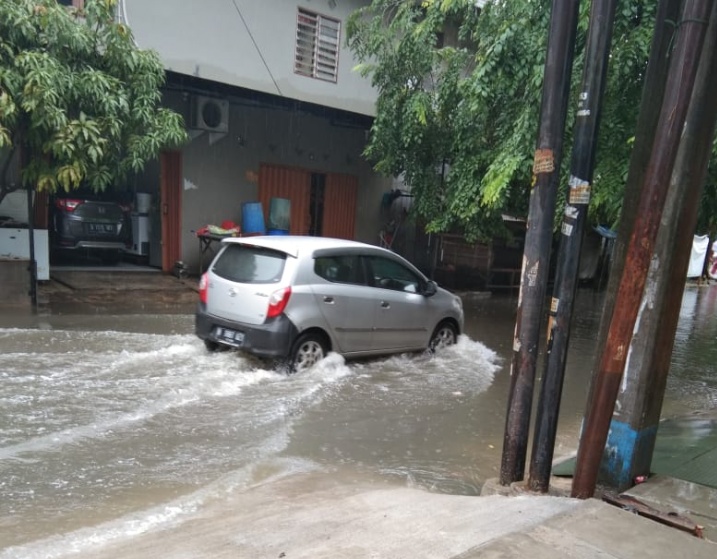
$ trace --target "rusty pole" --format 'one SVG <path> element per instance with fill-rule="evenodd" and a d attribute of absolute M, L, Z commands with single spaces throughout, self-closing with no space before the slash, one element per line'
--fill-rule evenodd
<path fill-rule="evenodd" d="M 528 485 L 531 490 L 545 492 L 549 491 L 549 486 L 570 331 L 570 323 L 577 284 L 581 245 L 590 197 L 599 124 L 599 118 L 606 79 L 613 25 L 617 0 L 592 0 L 586 49 L 586 59 L 575 117 L 574 138 L 566 206 L 564 211 L 554 290 L 549 312 L 548 342 L 532 449 Z"/>
<path fill-rule="evenodd" d="M 655 19 L 655 26 L 640 104 L 640 109 L 635 131 L 635 140 L 630 159 L 617 237 L 613 248 L 607 292 L 601 315 L 600 325 L 596 347 L 600 348 L 604 346 L 614 307 L 614 301 L 624 265 L 626 246 L 632 229 L 640 194 L 640 189 L 649 160 L 665 89 L 669 67 L 669 62 L 676 30 L 674 24 L 679 18 L 682 0 L 660 0 Z M 595 376 L 593 374 L 587 403 L 592 400 Z"/>
<path fill-rule="evenodd" d="M 663 104 L 651 157 L 646 171 L 634 226 L 628 245 L 625 265 L 618 290 L 608 336 L 601 357 L 592 400 L 585 419 L 584 429 L 579 448 L 572 490 L 572 497 L 589 498 L 594 494 L 598 472 L 619 387 L 626 361 L 628 350 L 637 318 L 662 212 L 694 84 L 708 20 L 714 0 L 685 0 L 674 54 L 670 64 L 670 71 Z"/>
<path fill-rule="evenodd" d="M 511 379 L 499 483 L 506 485 L 524 478 L 525 465 L 540 329 L 547 282 L 554 214 L 562 152 L 563 135 L 566 117 L 579 5 L 580 0 L 553 0 L 544 77 L 538 136 L 533 168 L 533 185 L 530 196 L 527 231 L 524 251 L 511 371 Z"/>
<path fill-rule="evenodd" d="M 654 253 L 661 265 L 650 269 L 645 289 L 651 298 L 650 305 L 646 300 L 640 318 L 639 335 L 632 339 L 629 363 L 626 367 L 618 398 L 620 406 L 616 406 L 610 425 L 607 445 L 610 449 L 609 461 L 603 460 L 598 481 L 621 492 L 633 485 L 635 477 L 649 474 L 683 295 L 691 249 L 717 121 L 717 9 L 713 9 L 703 48 L 693 93 L 675 164 L 656 242 Z"/>

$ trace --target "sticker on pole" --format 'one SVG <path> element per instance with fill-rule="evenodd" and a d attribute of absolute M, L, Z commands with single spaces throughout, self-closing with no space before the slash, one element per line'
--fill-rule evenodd
<path fill-rule="evenodd" d="M 547 149 L 537 149 L 534 154 L 533 173 L 535 175 L 548 173 L 552 173 L 555 169 L 555 164 L 553 150 Z"/>
<path fill-rule="evenodd" d="M 590 200 L 591 186 L 589 182 L 571 175 L 569 181 L 569 204 L 588 204 Z"/>

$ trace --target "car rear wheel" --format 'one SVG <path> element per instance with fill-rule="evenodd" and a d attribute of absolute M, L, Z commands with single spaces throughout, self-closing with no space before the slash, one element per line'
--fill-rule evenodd
<path fill-rule="evenodd" d="M 457 331 L 454 325 L 449 322 L 443 322 L 438 325 L 433 334 L 429 343 L 429 350 L 433 352 L 444 349 L 444 348 L 455 344 L 457 340 Z"/>
<path fill-rule="evenodd" d="M 289 361 L 289 373 L 296 373 L 308 370 L 325 357 L 328 351 L 326 342 L 323 336 L 317 333 L 305 333 L 299 337 L 293 346 Z"/>

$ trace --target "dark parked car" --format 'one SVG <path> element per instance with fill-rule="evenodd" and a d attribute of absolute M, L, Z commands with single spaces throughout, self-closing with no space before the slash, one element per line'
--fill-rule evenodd
<path fill-rule="evenodd" d="M 75 192 L 62 196 L 55 196 L 50 206 L 50 233 L 51 245 L 54 253 L 62 252 L 100 257 L 104 262 L 115 262 L 120 261 L 123 251 L 131 245 L 131 226 L 129 208 L 119 202 L 92 195 L 84 195 Z"/>

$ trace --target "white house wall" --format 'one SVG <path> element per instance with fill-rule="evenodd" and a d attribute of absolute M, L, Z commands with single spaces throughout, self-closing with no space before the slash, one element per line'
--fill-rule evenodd
<path fill-rule="evenodd" d="M 140 47 L 154 49 L 159 53 L 167 70 L 284 97 L 367 115 L 374 115 L 376 94 L 369 81 L 352 70 L 355 64 L 350 51 L 345 47 L 345 22 L 349 14 L 368 2 L 359 0 L 202 0 L 122 0 L 121 15 L 130 26 Z M 337 83 L 333 83 L 295 74 L 293 70 L 298 7 L 342 21 Z"/>
<path fill-rule="evenodd" d="M 380 205 L 382 193 L 391 189 L 391 181 L 376 174 L 361 156 L 366 142 L 364 130 L 333 125 L 329 118 L 293 110 L 259 107 L 245 101 L 233 100 L 230 104 L 228 133 L 216 135 L 205 132 L 192 132 L 196 136 L 183 149 L 182 235 L 182 259 L 193 271 L 199 267 L 199 245 L 194 231 L 208 224 L 220 225 L 223 220 L 232 220 L 240 225 L 242 203 L 257 201 L 259 167 L 261 163 L 299 167 L 319 173 L 340 173 L 358 176 L 359 186 L 356 214 L 356 239 L 378 245 L 381 223 Z M 173 93 L 166 97 L 168 105 L 184 115 L 189 114 L 193 96 Z"/>

